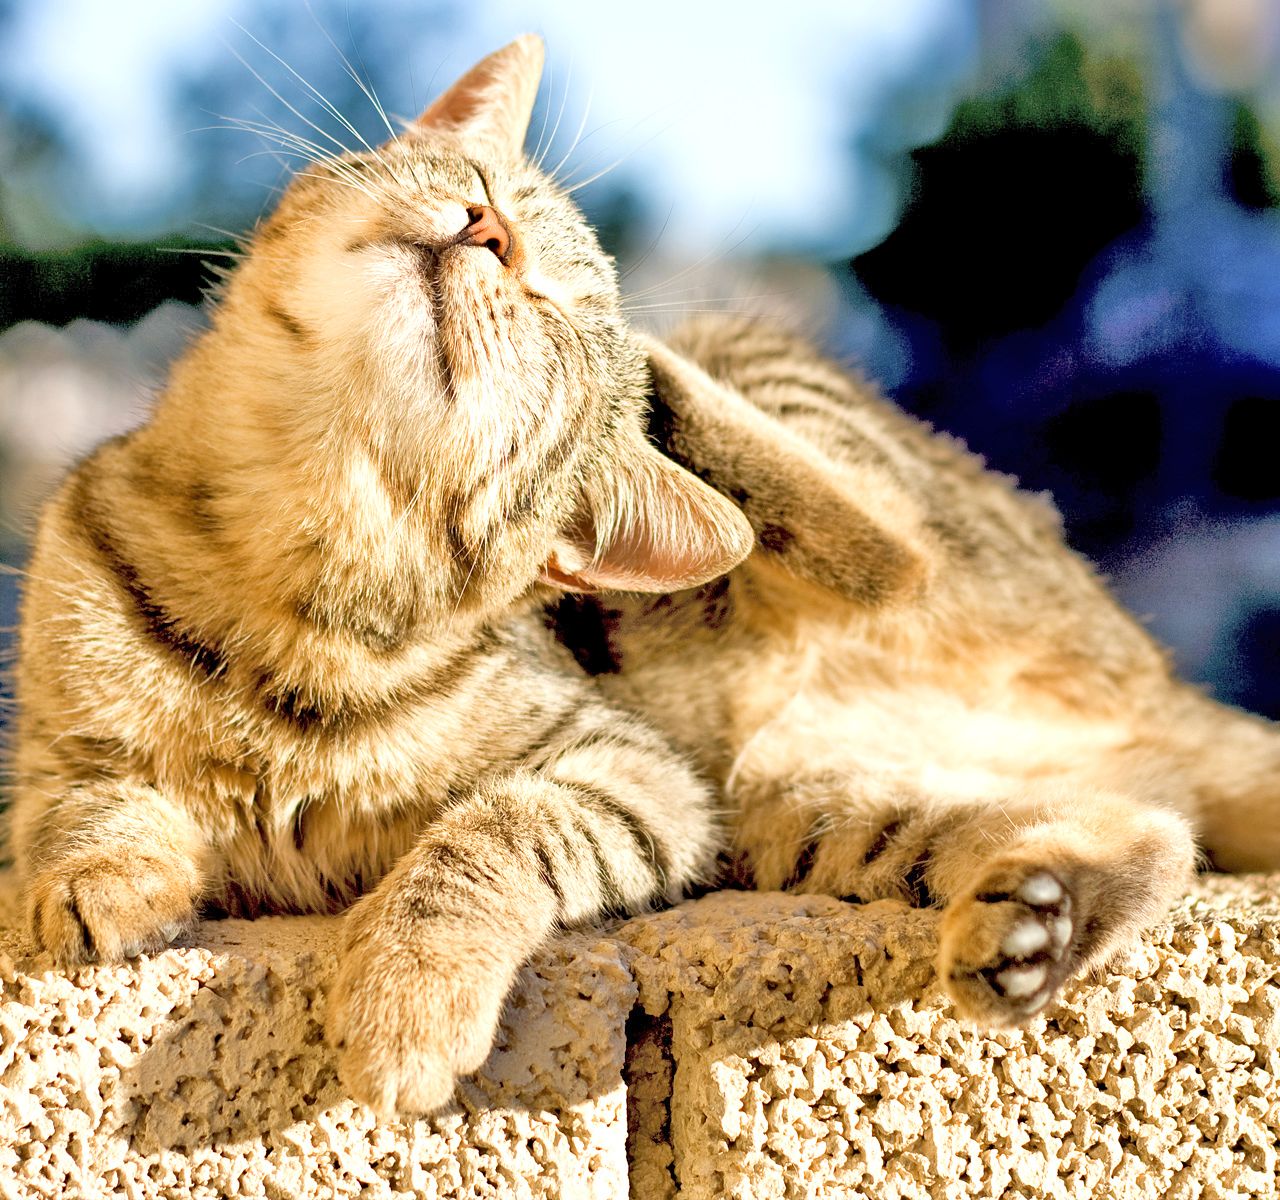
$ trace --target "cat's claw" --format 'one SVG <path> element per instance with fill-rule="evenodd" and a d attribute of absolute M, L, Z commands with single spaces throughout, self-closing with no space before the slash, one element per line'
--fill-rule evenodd
<path fill-rule="evenodd" d="M 941 980 L 963 1016 L 988 1023 L 1019 1024 L 1047 1006 L 1072 969 L 1075 926 L 1071 891 L 1058 874 L 1045 868 L 1028 869 L 1014 867 L 992 873 L 974 893 L 951 904 L 944 919 L 939 964 Z"/>

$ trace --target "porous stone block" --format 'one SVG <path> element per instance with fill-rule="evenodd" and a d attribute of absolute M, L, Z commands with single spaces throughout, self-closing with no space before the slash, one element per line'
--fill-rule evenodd
<path fill-rule="evenodd" d="M 888 902 L 856 907 L 832 899 L 726 892 L 599 931 L 568 934 L 548 946 L 524 972 L 485 1070 L 460 1085 L 455 1106 L 432 1120 L 380 1122 L 344 1097 L 321 1036 L 324 996 L 333 970 L 337 920 L 304 917 L 203 923 L 181 946 L 122 965 L 63 974 L 35 954 L 18 924 L 13 884 L 0 884 L 0 1197 L 466 1197 L 637 1200 L 883 1200 L 966 1197 L 1250 1200 L 1280 1195 L 1280 877 L 1207 877 L 1158 929 L 1099 979 L 1071 984 L 1059 1004 L 1025 1030 L 988 1035 L 956 1022 L 932 975 L 937 917 Z"/>
<path fill-rule="evenodd" d="M 334 970 L 337 918 L 282 918 L 204 923 L 179 947 L 116 966 L 61 972 L 33 953 L 18 925 L 13 887 L 0 887 L 0 1198 L 124 1197 L 138 1198 L 300 1197 L 513 1198 L 612 1200 L 627 1193 L 624 1031 L 636 989 L 618 948 L 594 936 L 559 939 L 523 973 L 494 1052 L 481 1075 L 460 1085 L 455 1107 L 435 1119 L 382 1122 L 344 1096 L 322 1035 L 325 992 Z"/>
<path fill-rule="evenodd" d="M 890 902 L 854 908 L 831 899 L 725 894 L 634 922 L 625 931 L 650 1028 L 668 1027 L 673 1078 L 665 1118 L 632 1119 L 667 1131 L 674 1189 L 681 1200 L 950 1200 L 961 1197 L 1148 1198 L 1255 1198 L 1280 1196 L 1280 879 L 1206 878 L 1161 927 L 1099 979 L 1071 984 L 1059 1004 L 1024 1030 L 986 1034 L 956 1021 L 931 974 L 937 918 Z"/>

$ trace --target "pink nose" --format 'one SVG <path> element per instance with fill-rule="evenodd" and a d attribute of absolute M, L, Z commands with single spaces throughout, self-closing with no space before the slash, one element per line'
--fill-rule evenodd
<path fill-rule="evenodd" d="M 483 246 L 491 251 L 506 265 L 510 263 L 513 238 L 511 231 L 502 215 L 490 205 L 468 207 L 468 225 L 458 238 L 460 244 Z"/>

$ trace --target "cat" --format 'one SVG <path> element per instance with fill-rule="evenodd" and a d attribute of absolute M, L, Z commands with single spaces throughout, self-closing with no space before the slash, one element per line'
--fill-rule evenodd
<path fill-rule="evenodd" d="M 1019 1024 L 1046 1007 L 1066 979 L 1099 964 L 1161 914 L 1190 878 L 1200 842 L 1217 865 L 1240 869 L 1280 865 L 1280 743 L 1271 725 L 1215 705 L 1172 678 L 1163 655 L 1062 542 L 1055 515 L 788 334 L 752 322 L 700 320 L 662 344 L 627 326 L 614 267 L 564 190 L 522 155 L 542 63 L 541 41 L 526 35 L 483 60 L 381 148 L 317 160 L 293 180 L 222 286 L 209 328 L 179 360 L 147 423 L 80 462 L 41 515 L 22 603 L 12 837 L 33 937 L 65 969 L 162 948 L 207 913 L 346 912 L 325 1025 L 349 1093 L 383 1114 L 436 1112 L 487 1055 L 514 974 L 555 928 L 638 911 L 714 881 L 718 855 L 737 859 L 760 886 L 942 907 L 938 975 L 961 1014 L 989 1025 Z"/>

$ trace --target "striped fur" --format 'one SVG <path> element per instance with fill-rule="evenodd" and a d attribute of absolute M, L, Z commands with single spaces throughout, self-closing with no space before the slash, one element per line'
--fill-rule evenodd
<path fill-rule="evenodd" d="M 1056 514 L 1041 498 L 1025 495 L 954 443 L 914 421 L 790 334 L 745 320 L 702 319 L 679 330 L 667 345 L 645 339 L 653 383 L 651 430 L 669 454 L 741 506 L 756 532 L 756 552 L 716 585 L 663 596 L 561 601 L 550 610 L 557 630 L 606 692 L 665 728 L 703 762 L 731 801 L 736 854 L 760 886 L 945 907 L 938 973 L 962 1012 L 986 1023 L 1020 1023 L 1050 1003 L 1064 979 L 1103 962 L 1162 913 L 1184 885 L 1200 848 L 1227 870 L 1280 868 L 1280 738 L 1274 725 L 1213 703 L 1172 676 L 1164 653 L 1109 596 L 1088 565 L 1063 546 Z"/>
<path fill-rule="evenodd" d="M 483 60 L 402 136 L 371 153 L 328 161 L 294 181 L 225 286 L 208 331 L 186 351 L 146 425 L 81 462 L 43 513 L 23 599 L 13 838 L 34 934 L 63 966 L 133 954 L 179 935 L 198 913 L 347 912 L 345 945 L 327 1019 L 346 1085 L 381 1112 L 436 1110 L 486 1055 L 513 974 L 552 929 L 676 898 L 731 851 L 761 886 L 945 905 L 939 974 L 963 1012 L 993 1024 L 1025 1020 L 1072 974 L 1099 962 L 1161 912 L 1193 866 L 1195 834 L 1228 867 L 1280 866 L 1275 730 L 1212 704 L 1172 680 L 1162 655 L 1061 542 L 1055 515 L 786 334 L 745 322 L 696 322 L 664 345 L 625 327 L 613 267 L 565 194 L 519 154 L 542 56 L 528 37 Z M 503 254 L 467 240 L 473 212 L 493 208 L 512 244 Z"/>
<path fill-rule="evenodd" d="M 622 320 L 614 269 L 564 192 L 518 155 L 542 53 L 537 39 L 521 39 L 464 76 L 408 133 L 365 157 L 328 161 L 294 182 L 224 288 L 210 328 L 182 357 L 146 425 L 82 461 L 42 515 L 23 599 L 12 837 L 35 936 L 65 967 L 162 946 L 200 914 L 351 911 L 344 962 L 328 1021 L 352 1092 L 383 1110 L 432 1110 L 448 1099 L 456 1074 L 480 1065 L 512 975 L 552 929 L 672 899 L 710 875 L 721 841 L 712 789 L 694 762 L 651 725 L 607 700 L 544 623 L 545 578 L 572 585 L 613 577 L 654 590 L 707 582 L 750 550 L 749 529 L 732 504 L 661 455 L 644 437 L 645 362 Z M 467 240 L 472 208 L 498 205 L 516 247 L 508 257 Z"/>

